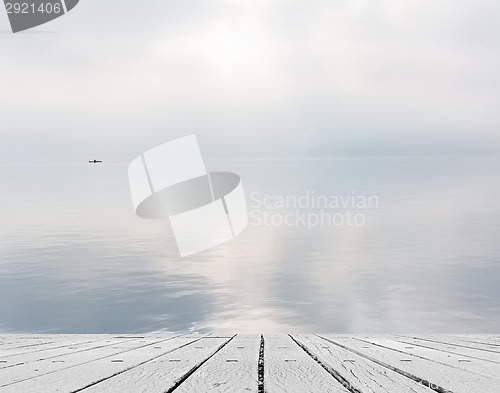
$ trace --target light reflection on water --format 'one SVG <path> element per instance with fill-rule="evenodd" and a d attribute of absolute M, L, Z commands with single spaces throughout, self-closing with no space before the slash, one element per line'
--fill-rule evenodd
<path fill-rule="evenodd" d="M 82 333 L 174 331 L 289 332 L 456 332 L 495 333 L 500 327 L 500 207 L 499 158 L 434 158 L 430 159 L 360 159 L 263 161 L 255 160 L 214 160 L 206 162 L 211 170 L 228 170 L 240 174 L 247 195 L 301 195 L 308 190 L 322 195 L 378 195 L 380 208 L 366 210 L 366 224 L 362 226 L 319 227 L 250 225 L 245 232 L 231 242 L 188 258 L 179 259 L 175 242 L 167 222 L 141 219 L 135 216 L 129 196 L 126 165 L 77 166 L 0 166 L 2 216 L 0 227 L 0 332 L 53 332 Z"/>

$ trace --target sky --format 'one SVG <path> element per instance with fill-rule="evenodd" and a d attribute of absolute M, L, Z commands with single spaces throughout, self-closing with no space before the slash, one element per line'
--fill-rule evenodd
<path fill-rule="evenodd" d="M 474 151 L 500 150 L 500 117 L 497 106 L 500 96 L 500 5 L 499 1 L 429 0 L 328 0 L 299 1 L 295 0 L 191 0 L 175 1 L 81 0 L 78 6 L 62 18 L 23 33 L 11 34 L 6 14 L 0 11 L 0 154 L 6 162 L 84 160 L 92 157 L 128 162 L 143 151 L 174 138 L 195 133 L 206 156 L 286 156 L 316 154 L 327 155 L 353 151 L 367 152 L 374 146 L 393 144 L 392 149 L 410 155 L 416 137 L 419 146 L 434 145 L 446 153 L 447 146 L 472 146 Z"/>
<path fill-rule="evenodd" d="M 165 302 L 157 293 L 169 294 L 168 285 L 194 288 L 189 319 L 221 323 L 228 331 L 266 321 L 268 330 L 281 330 L 305 319 L 307 330 L 319 321 L 329 330 L 346 331 L 408 329 L 415 325 L 433 331 L 492 329 L 499 324 L 497 286 L 493 279 L 498 268 L 498 181 L 498 162 L 434 161 L 403 163 L 398 161 L 315 164 L 245 163 L 235 168 L 222 160 L 217 165 L 242 177 L 246 192 L 303 194 L 308 189 L 334 194 L 344 189 L 382 194 L 380 212 L 367 227 L 304 235 L 302 228 L 267 232 L 255 226 L 226 247 L 201 256 L 203 263 L 187 265 L 163 246 L 176 248 L 169 232 L 135 216 L 128 192 L 127 172 L 122 166 L 88 166 L 89 158 L 127 164 L 144 151 L 173 139 L 195 133 L 204 157 L 273 157 L 310 155 L 491 153 L 500 151 L 500 2 L 496 0 L 209 0 L 82 0 L 69 14 L 27 32 L 11 34 L 6 13 L 0 10 L 0 163 L 83 163 L 82 167 L 61 165 L 49 172 L 43 167 L 0 165 L 4 214 L 4 274 L 16 274 L 2 297 L 18 300 L 4 305 L 14 319 L 0 321 L 10 329 L 57 325 L 51 318 L 89 303 L 89 313 L 74 315 L 74 326 L 84 318 L 89 330 L 107 316 L 117 327 L 127 315 L 115 320 L 115 299 L 128 311 L 131 302 L 152 315 L 176 315 L 186 300 Z M 40 312 L 31 320 L 31 313 L 18 313 L 29 305 Z M 145 325 L 140 312 L 134 324 L 130 329 Z M 344 305 L 345 315 L 327 311 Z M 174 275 L 189 266 L 189 275 Z M 160 269 L 168 280 L 156 280 Z M 256 294 L 255 283 L 266 288 Z M 34 285 L 21 285 L 29 277 Z"/>

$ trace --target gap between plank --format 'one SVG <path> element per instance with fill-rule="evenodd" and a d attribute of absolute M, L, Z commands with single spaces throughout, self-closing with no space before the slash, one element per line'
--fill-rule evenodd
<path fill-rule="evenodd" d="M 3 385 L 0 385 L 0 389 L 1 388 L 13 385 L 18 383 L 27 381 L 36 378 L 72 368 L 81 366 L 85 364 L 92 363 L 92 362 L 104 359 L 135 350 L 162 342 L 170 340 L 177 337 L 181 337 L 185 334 L 176 336 L 149 344 L 148 344 L 131 349 L 116 353 L 116 354 L 109 355 L 94 359 L 81 363 L 52 371 L 42 374 L 20 380 Z M 131 340 L 127 340 L 123 342 L 127 342 Z M 66 354 L 71 356 L 71 353 Z M 109 344 L 112 345 L 114 344 Z"/>
<path fill-rule="evenodd" d="M 414 339 L 424 341 L 441 344 L 444 345 L 450 345 L 463 348 L 481 351 L 489 352 L 491 353 L 500 354 L 500 351 L 496 350 L 481 348 L 474 347 L 469 345 L 470 346 L 464 345 L 468 342 L 463 342 L 463 345 L 458 343 L 441 341 L 434 340 L 426 338 L 417 337 L 411 336 L 397 336 L 400 337 L 404 337 L 407 339 Z M 486 346 L 491 345 L 489 344 L 481 343 L 477 342 L 479 344 Z M 468 341 L 471 343 L 473 342 Z"/>
<path fill-rule="evenodd" d="M 201 337 L 192 341 L 170 350 L 154 357 L 145 361 L 139 363 L 124 370 L 115 373 L 108 377 L 103 378 L 88 385 L 82 388 L 73 391 L 70 393 L 76 393 L 84 390 L 103 382 L 108 380 L 116 376 L 126 372 L 134 369 L 142 365 L 157 359 L 167 354 L 175 351 L 203 339 L 205 337 Z M 148 345 L 154 345 L 158 343 L 153 343 Z M 143 347 L 135 348 L 132 350 L 135 350 Z M 162 342 L 168 340 L 163 340 Z M 116 355 L 111 355 L 114 356 Z"/>
<path fill-rule="evenodd" d="M 6 366 L 0 367 L 0 370 L 11 367 L 22 365 L 29 363 L 34 363 L 39 361 L 48 360 L 73 354 L 102 348 L 109 346 L 124 343 L 132 340 L 125 340 L 98 346 L 79 350 L 68 353 L 50 356 L 49 357 L 36 359 L 34 360 L 22 361 L 18 363 L 12 364 Z M 65 345 L 60 347 L 56 347 L 44 350 L 39 350 L 16 355 L 9 355 L 12 356 L 22 356 L 29 355 L 33 353 L 46 351 L 84 344 L 93 343 L 98 343 L 105 340 L 95 340 L 97 341 L 92 341 Z M 3 359 L 8 359 L 8 357 L 3 357 Z"/>
<path fill-rule="evenodd" d="M 291 335 L 289 335 L 292 340 L 308 355 L 324 369 L 336 380 L 345 388 L 352 393 L 364 393 L 351 385 L 352 384 L 340 374 L 337 371 L 321 362 L 318 357 L 311 352 L 306 346 L 297 340 Z"/>
<path fill-rule="evenodd" d="M 30 362 L 34 362 L 51 359 L 63 356 L 66 356 L 70 354 L 78 353 L 101 348 L 109 346 L 124 343 L 132 340 L 127 340 L 103 344 L 104 338 L 103 340 L 99 340 L 83 342 L 69 344 L 58 347 L 49 348 L 44 350 L 39 350 L 15 355 L 11 355 L 3 357 L 2 359 L 7 359 L 14 356 L 23 356 L 32 354 L 37 352 L 41 352 L 59 349 L 74 346 L 85 344 L 96 344 L 97 346 L 89 348 L 83 349 L 78 350 L 63 354 L 49 356 L 44 358 L 38 358 L 40 359 L 25 361 L 18 364 L 25 364 Z M 7 367 L 0 367 L 2 369 Z"/>
<path fill-rule="evenodd" d="M 233 335 L 229 340 L 225 342 L 221 345 L 219 347 L 213 354 L 204 360 L 200 363 L 196 365 L 176 382 L 173 386 L 163 393 L 170 393 L 174 391 L 185 381 L 194 373 L 208 361 L 214 356 L 223 348 L 237 336 Z"/>
<path fill-rule="evenodd" d="M 258 393 L 265 393 L 264 380 L 264 356 L 265 340 L 263 335 L 261 333 L 261 338 L 259 351 L 258 370 Z"/>
<path fill-rule="evenodd" d="M 440 349 L 429 346 L 427 346 L 421 343 L 416 343 L 409 341 L 404 341 L 404 339 L 399 339 L 399 337 L 396 341 L 401 343 L 428 349 L 447 354 L 452 354 L 457 355 L 462 357 L 466 357 L 490 363 L 500 364 L 500 362 L 493 360 L 486 359 L 478 357 L 457 352 L 453 352 L 452 350 L 448 350 Z M 449 345 L 447 344 L 441 344 L 444 345 Z M 468 348 L 469 350 L 472 348 Z"/>
<path fill-rule="evenodd" d="M 377 359 L 372 357 L 333 341 L 327 338 L 318 335 L 316 336 L 320 338 L 339 347 L 349 351 L 356 354 L 377 364 L 384 367 L 389 369 L 414 381 L 426 387 L 439 393 L 455 393 L 438 385 L 409 373 L 396 367 L 392 366 Z"/>
<path fill-rule="evenodd" d="M 435 360 L 421 355 L 416 354 L 412 354 L 401 350 L 385 346 L 381 344 L 374 343 L 357 337 L 353 337 L 355 340 L 378 347 L 400 353 L 404 355 L 408 355 L 414 357 L 427 361 L 435 363 L 458 370 L 464 372 L 473 373 L 485 377 L 489 378 L 492 376 L 483 374 L 479 372 L 459 367 L 443 362 L 439 360 Z M 464 355 L 459 355 L 462 356 Z"/>

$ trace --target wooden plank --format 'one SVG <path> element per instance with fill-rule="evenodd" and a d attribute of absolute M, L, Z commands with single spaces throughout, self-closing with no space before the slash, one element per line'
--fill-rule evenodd
<path fill-rule="evenodd" d="M 448 365 L 441 364 L 414 356 L 400 353 L 391 349 L 385 348 L 361 341 L 352 337 L 347 336 L 325 335 L 319 335 L 330 342 L 352 351 L 383 366 L 391 369 L 434 389 L 440 389 L 445 392 L 461 393 L 480 392 L 494 392 L 498 390 L 498 380 L 490 377 L 484 376 Z"/>
<path fill-rule="evenodd" d="M 443 393 L 500 392 L 500 340 L 498 335 L 324 335 L 324 339 L 314 335 L 265 336 L 264 367 L 259 367 L 260 336 L 212 336 L 188 335 L 176 338 L 170 335 L 0 335 L 0 348 L 0 375 L 0 393 L 66 393 L 80 391 L 94 393 L 122 391 L 176 393 L 201 392 L 259 392 L 259 382 L 264 378 L 264 387 L 268 393 L 284 392 L 381 393 L 429 393 L 433 391 L 426 386 Z"/>
<path fill-rule="evenodd" d="M 182 383 L 175 391 L 175 393 L 214 392 L 229 392 L 233 393 L 242 392 L 258 392 L 258 367 L 260 343 L 261 342 L 260 335 L 248 335 L 242 336 L 238 335 L 212 357 Z"/>
<path fill-rule="evenodd" d="M 130 339 L 123 342 L 118 338 L 116 344 L 98 348 L 83 352 L 64 355 L 59 357 L 57 363 L 50 359 L 37 362 L 33 362 L 0 370 L 0 387 L 12 387 L 13 391 L 29 391 L 32 386 L 44 386 L 43 380 L 51 381 L 57 379 L 58 371 L 65 370 L 71 370 L 78 367 L 101 360 L 105 363 L 114 363 L 110 361 L 116 359 L 121 359 L 129 353 L 142 349 L 149 354 L 152 353 L 160 353 L 164 344 L 168 344 L 170 340 L 176 340 L 171 338 L 160 340 L 157 338 L 146 338 L 143 340 L 136 340 Z M 60 380 L 60 384 L 64 385 L 63 380 Z M 83 375 L 84 380 L 89 376 Z M 178 343 L 173 344 L 175 348 Z M 193 341 L 195 339 L 191 338 L 189 340 Z M 45 386 L 55 386 L 50 384 Z"/>
<path fill-rule="evenodd" d="M 499 346 L 482 343 L 474 341 L 465 341 L 454 336 L 446 335 L 419 335 L 417 339 L 433 342 L 437 342 L 454 345 L 467 348 L 473 348 L 479 350 L 491 352 L 496 353 L 500 353 L 500 348 Z"/>
<path fill-rule="evenodd" d="M 453 335 L 453 336 L 466 340 L 480 340 L 484 341 L 488 343 L 493 343 L 500 344 L 500 336 L 497 334 L 479 334 L 481 335 L 473 334 L 461 334 L 457 335 Z"/>
<path fill-rule="evenodd" d="M 268 335 L 264 335 L 264 388 L 267 393 L 302 393 L 306 392 L 345 393 L 349 391 L 346 388 L 315 361 L 288 336 L 284 335 L 276 336 Z"/>
<path fill-rule="evenodd" d="M 19 352 L 11 350 L 15 352 L 0 353 L 0 359 L 5 359 L 12 360 L 21 358 L 26 355 L 31 355 L 40 356 L 40 358 L 48 358 L 51 353 L 56 353 L 61 350 L 66 350 L 71 351 L 86 344 L 99 343 L 114 343 L 118 342 L 117 339 L 124 341 L 134 339 L 139 340 L 143 340 L 145 336 L 132 336 L 128 335 L 124 336 L 120 335 L 119 336 L 115 335 L 71 335 L 62 340 L 55 341 L 47 346 L 40 346 L 20 349 Z M 160 336 L 156 336 L 159 339 L 163 339 L 169 337 L 173 337 L 176 335 L 162 335 Z M 154 336 L 150 335 L 147 338 L 153 338 Z"/>
<path fill-rule="evenodd" d="M 494 363 L 450 353 L 434 349 L 417 346 L 413 346 L 393 340 L 385 340 L 366 338 L 362 342 L 368 342 L 406 354 L 422 358 L 423 359 L 446 365 L 450 365 L 458 369 L 477 373 L 480 375 L 492 377 L 500 380 L 500 365 Z"/>
<path fill-rule="evenodd" d="M 181 383 L 190 373 L 194 371 L 222 347 L 232 339 L 230 338 L 204 338 L 169 353 L 149 359 L 148 361 L 137 364 L 126 371 L 106 379 L 83 390 L 86 393 L 114 393 L 118 392 L 151 393 L 162 393 L 169 392 Z M 81 368 L 73 370 L 75 377 L 81 372 Z M 108 377 L 114 374 L 108 372 Z M 91 370 L 95 369 L 95 365 L 93 365 Z M 61 383 L 65 379 L 60 379 Z M 103 364 L 102 367 L 108 366 Z"/>
<path fill-rule="evenodd" d="M 27 376 L 31 376 L 53 372 L 58 370 L 94 360 L 94 359 L 111 355 L 140 345 L 144 345 L 129 339 L 130 340 L 117 340 L 117 344 L 109 343 L 105 343 L 97 346 L 90 351 L 73 353 L 73 350 L 66 354 L 58 357 L 57 360 L 45 359 L 38 361 L 31 361 L 24 363 L 23 362 L 14 364 L 10 367 L 0 368 L 0 388 L 1 386 L 24 380 Z M 27 356 L 33 360 L 33 356 L 26 354 L 22 356 Z M 69 348 L 77 348 L 73 346 Z"/>
<path fill-rule="evenodd" d="M 111 338 L 113 336 L 103 335 L 63 335 L 59 336 L 49 335 L 41 342 L 35 343 L 31 340 L 32 344 L 25 344 L 30 341 L 17 341 L 18 345 L 8 346 L 0 346 L 0 358 L 4 359 L 13 356 L 44 351 L 80 343 L 106 340 Z"/>
<path fill-rule="evenodd" d="M 55 342 L 53 339 L 47 338 L 44 340 L 38 340 L 28 341 L 26 340 L 12 341 L 8 343 L 3 343 L 0 347 L 0 354 L 4 354 L 8 351 L 17 350 L 26 350 L 26 348 L 36 347 L 38 346 L 54 344 Z"/>
<path fill-rule="evenodd" d="M 426 338 L 430 338 L 439 340 L 444 338 L 463 343 L 478 344 L 489 346 L 493 349 L 500 350 L 500 341 L 499 341 L 488 335 L 475 336 L 468 334 L 425 334 L 423 335 L 418 335 L 419 337 Z"/>
<path fill-rule="evenodd" d="M 417 382 L 347 350 L 327 342 L 318 337 L 311 335 L 291 335 L 294 339 L 326 367 L 341 380 L 343 385 L 349 389 L 356 389 L 360 392 L 381 393 L 393 392 L 404 393 L 432 393 L 430 389 Z"/>
<path fill-rule="evenodd" d="M 495 351 L 472 348 L 467 346 L 460 345 L 464 343 L 457 344 L 421 339 L 417 337 L 395 336 L 394 339 L 410 346 L 413 345 L 434 349 L 476 359 L 484 360 L 489 362 L 500 363 L 500 351 Z M 448 341 L 445 337 L 442 341 Z"/>
<path fill-rule="evenodd" d="M 48 344 L 41 345 L 32 347 L 24 347 L 15 349 L 11 349 L 3 351 L 0 350 L 0 358 L 11 358 L 25 355 L 30 354 L 42 353 L 46 351 L 50 351 L 67 347 L 71 347 L 75 345 L 81 345 L 87 343 L 108 341 L 107 336 L 97 336 L 92 338 L 88 337 L 83 338 L 73 338 L 69 337 L 67 340 L 52 341 Z"/>
<path fill-rule="evenodd" d="M 129 338 L 128 339 L 100 340 L 77 342 L 72 342 L 49 349 L 43 350 L 38 350 L 17 355 L 12 355 L 8 357 L 1 357 L 0 369 L 8 367 L 15 367 L 27 364 L 33 362 L 39 362 L 43 360 L 51 360 L 55 363 L 64 363 L 63 356 L 71 354 L 73 355 L 78 353 L 95 349 L 103 348 L 131 341 L 133 340 Z M 38 368 L 39 363 L 34 367 Z M 92 353 L 94 356 L 95 352 Z"/>
<path fill-rule="evenodd" d="M 447 337 L 451 339 L 456 340 L 465 344 L 477 344 L 487 346 L 492 349 L 500 350 L 500 341 L 494 339 L 490 336 L 483 336 L 461 335 L 435 335 L 432 337 L 441 337 L 439 338 Z"/>

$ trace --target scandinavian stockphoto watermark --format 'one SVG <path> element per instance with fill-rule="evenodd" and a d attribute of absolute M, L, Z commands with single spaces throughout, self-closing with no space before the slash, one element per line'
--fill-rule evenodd
<path fill-rule="evenodd" d="M 278 195 L 265 195 L 259 192 L 252 192 L 249 196 L 250 217 L 249 225 L 278 226 L 303 226 L 309 230 L 316 227 L 362 226 L 367 223 L 367 210 L 379 208 L 379 198 L 375 195 L 362 195 L 352 191 L 348 194 L 321 194 L 309 189 L 300 194 Z"/>
<path fill-rule="evenodd" d="M 141 154 L 132 161 L 127 169 L 133 205 L 137 215 L 142 218 L 153 219 L 167 219 L 170 223 L 181 257 L 187 256 L 210 249 L 234 238 L 246 229 L 247 225 L 262 226 L 302 226 L 309 230 L 315 227 L 362 226 L 367 222 L 366 211 L 379 208 L 379 198 L 374 195 L 362 195 L 353 191 L 348 194 L 322 194 L 310 189 L 298 194 L 278 195 L 267 195 L 260 192 L 252 192 L 248 195 L 249 208 L 240 177 L 236 173 L 226 172 L 208 172 L 206 167 L 195 135 L 190 135 L 157 146 Z"/>
<path fill-rule="evenodd" d="M 74 8 L 79 2 L 79 0 L 4 0 L 5 7 L 13 33 L 15 33 L 29 29 L 49 22 L 65 14 Z"/>

